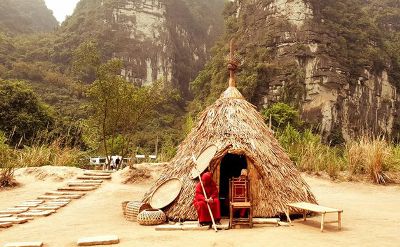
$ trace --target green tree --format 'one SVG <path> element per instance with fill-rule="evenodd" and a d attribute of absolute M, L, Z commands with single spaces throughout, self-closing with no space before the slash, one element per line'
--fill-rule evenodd
<path fill-rule="evenodd" d="M 19 143 L 24 144 L 28 143 L 35 135 L 39 131 L 46 129 L 54 123 L 54 114 L 50 108 L 39 100 L 39 99 L 29 87 L 22 82 L 16 81 L 12 81 L 0 80 L 0 130 L 9 136 L 9 140 L 10 144 L 14 145 Z"/>
<path fill-rule="evenodd" d="M 75 77 L 80 81 L 87 83 L 93 82 L 96 78 L 96 73 L 101 63 L 100 58 L 100 54 L 98 51 L 98 47 L 96 42 L 92 41 L 86 41 L 81 43 L 77 49 L 73 52 L 72 71 Z"/>
<path fill-rule="evenodd" d="M 266 123 L 269 123 L 270 119 L 273 127 L 277 129 L 281 129 L 286 128 L 287 125 L 291 125 L 293 127 L 297 129 L 301 127 L 302 126 L 302 122 L 299 116 L 299 111 L 290 106 L 284 103 L 279 102 L 272 105 L 268 108 L 267 108 L 262 111 L 262 115 L 264 116 Z"/>
<path fill-rule="evenodd" d="M 111 155 L 110 151 L 116 151 L 115 144 L 120 147 L 119 153 L 123 156 L 128 153 L 134 139 L 134 134 L 138 129 L 142 120 L 151 117 L 155 112 L 155 107 L 161 102 L 164 97 L 161 88 L 161 83 L 156 83 L 147 87 L 136 87 L 131 83 L 126 81 L 119 75 L 122 67 L 122 61 L 114 59 L 100 66 L 97 75 L 97 79 L 91 86 L 89 92 L 90 100 L 90 104 L 93 114 L 91 118 L 91 123 L 101 136 L 102 148 L 107 156 Z"/>

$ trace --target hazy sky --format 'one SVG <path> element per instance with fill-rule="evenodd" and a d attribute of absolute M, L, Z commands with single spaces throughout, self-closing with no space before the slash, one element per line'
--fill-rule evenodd
<path fill-rule="evenodd" d="M 47 7 L 52 10 L 55 17 L 60 23 L 63 22 L 66 16 L 67 15 L 71 15 L 76 5 L 79 0 L 45 0 Z"/>

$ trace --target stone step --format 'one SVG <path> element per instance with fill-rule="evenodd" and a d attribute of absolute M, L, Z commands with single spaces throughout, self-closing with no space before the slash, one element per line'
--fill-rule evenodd
<path fill-rule="evenodd" d="M 14 224 L 11 222 L 0 222 L 0 228 L 7 228 L 12 226 Z"/>
<path fill-rule="evenodd" d="M 94 183 L 89 183 L 75 182 L 71 182 L 66 184 L 70 187 L 86 187 L 95 186 L 99 186 L 102 184 Z"/>
<path fill-rule="evenodd" d="M 43 201 L 41 202 L 23 202 L 15 206 L 16 207 L 30 207 L 28 208 L 36 207 L 42 203 Z"/>
<path fill-rule="evenodd" d="M 86 170 L 84 172 L 100 173 L 106 173 L 111 174 L 115 172 L 116 171 L 110 170 Z"/>
<path fill-rule="evenodd" d="M 80 195 L 82 196 L 86 194 L 87 193 L 81 192 L 76 192 L 60 191 L 49 191 L 51 192 L 46 192 L 45 195 Z"/>
<path fill-rule="evenodd" d="M 48 216 L 53 213 L 57 211 L 54 210 L 37 210 L 33 211 L 28 211 L 17 215 L 20 217 L 33 217 Z"/>
<path fill-rule="evenodd" d="M 29 207 L 19 207 L 17 208 L 10 208 L 3 210 L 0 211 L 1 214 L 16 214 L 24 212 L 29 210 Z"/>
<path fill-rule="evenodd" d="M 41 247 L 43 246 L 43 242 L 14 242 L 12 243 L 7 243 L 3 246 L 6 247 Z"/>
<path fill-rule="evenodd" d="M 108 236 L 100 236 L 90 237 L 80 238 L 77 242 L 78 246 L 85 246 L 102 245 L 117 244 L 119 243 L 119 239 L 118 236 L 114 235 L 110 235 Z"/>
<path fill-rule="evenodd" d="M 155 229 L 157 231 L 175 231 L 180 230 L 178 231 L 185 230 L 209 230 L 210 228 L 210 226 L 201 226 L 198 224 L 194 224 L 182 225 L 178 223 L 173 225 L 168 224 L 160 225 L 156 226 Z"/>
<path fill-rule="evenodd" d="M 56 199 L 48 201 L 49 202 L 67 202 L 67 203 L 71 202 L 71 199 L 63 198 L 65 199 Z"/>
<path fill-rule="evenodd" d="M 63 191 L 89 191 L 94 190 L 98 188 L 97 186 L 90 186 L 86 187 L 87 186 L 83 187 L 61 187 L 56 190 Z"/>
<path fill-rule="evenodd" d="M 0 222 L 10 222 L 14 224 L 19 224 L 24 223 L 28 221 L 29 220 L 25 218 L 13 217 L 3 217 L 5 218 L 0 218 Z"/>
<path fill-rule="evenodd" d="M 32 200 L 27 200 L 23 202 L 26 203 L 39 203 L 40 204 L 44 202 L 44 200 L 40 199 L 34 199 Z"/>
<path fill-rule="evenodd" d="M 59 208 L 62 207 L 66 206 L 68 203 L 69 202 L 49 202 L 45 204 L 38 207 L 44 206 L 42 207 L 51 206 L 59 206 Z"/>
<path fill-rule="evenodd" d="M 61 199 L 79 199 L 83 196 L 81 195 L 63 195 L 59 196 Z"/>
<path fill-rule="evenodd" d="M 10 214 L 0 214 L 0 218 L 7 217 L 11 217 L 14 215 Z"/>
<path fill-rule="evenodd" d="M 111 176 L 99 176 L 101 177 L 97 176 L 78 176 L 77 179 L 88 180 L 102 180 L 111 179 Z"/>
<path fill-rule="evenodd" d="M 88 183 L 92 183 L 99 184 L 103 183 L 103 180 L 82 180 L 84 179 L 80 180 L 72 181 L 73 182 Z"/>
<path fill-rule="evenodd" d="M 56 210 L 62 207 L 61 205 L 42 205 L 40 206 L 39 206 L 35 209 L 42 210 Z"/>
<path fill-rule="evenodd" d="M 253 218 L 253 224 L 274 224 L 278 225 L 278 222 L 281 220 L 278 218 Z"/>
<path fill-rule="evenodd" d="M 41 195 L 43 196 L 39 196 L 38 198 L 47 199 L 47 200 L 54 199 L 78 199 L 82 197 L 82 195 Z"/>
<path fill-rule="evenodd" d="M 106 173 L 94 172 L 84 172 L 84 175 L 89 176 L 110 176 L 110 173 Z"/>
<path fill-rule="evenodd" d="M 40 199 L 44 199 L 48 200 L 55 199 L 59 199 L 62 197 L 55 195 L 42 195 L 37 197 Z"/>

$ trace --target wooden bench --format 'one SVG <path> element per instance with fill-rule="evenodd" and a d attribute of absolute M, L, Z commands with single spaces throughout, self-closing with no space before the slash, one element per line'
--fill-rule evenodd
<path fill-rule="evenodd" d="M 330 213 L 338 213 L 338 220 L 333 222 L 338 222 L 338 229 L 341 230 L 341 215 L 343 211 L 344 210 L 332 208 L 322 206 L 315 204 L 304 202 L 298 202 L 296 203 L 290 203 L 286 205 L 288 206 L 287 213 L 289 222 L 291 223 L 290 217 L 290 208 L 294 208 L 303 210 L 303 218 L 305 222 L 306 220 L 306 216 L 308 211 L 313 212 L 320 214 L 321 214 L 321 232 L 323 232 L 324 226 L 324 222 L 325 214 Z"/>

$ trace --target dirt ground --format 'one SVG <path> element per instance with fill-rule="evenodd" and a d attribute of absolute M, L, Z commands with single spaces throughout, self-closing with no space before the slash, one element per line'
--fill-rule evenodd
<path fill-rule="evenodd" d="M 365 246 L 400 246 L 400 186 L 380 186 L 363 183 L 353 183 L 347 182 L 337 183 L 315 177 L 303 175 L 321 205 L 340 208 L 344 209 L 342 227 L 342 231 L 337 231 L 337 224 L 326 224 L 324 233 L 319 232 L 319 216 L 311 218 L 305 222 L 301 220 L 295 220 L 292 227 L 265 225 L 257 225 L 252 229 L 243 229 L 223 230 L 216 233 L 212 230 L 204 231 L 171 231 L 165 232 L 157 231 L 151 226 L 141 226 L 134 222 L 126 221 L 122 215 L 121 202 L 127 200 L 140 200 L 142 196 L 151 185 L 157 175 L 157 168 L 150 171 L 151 177 L 145 181 L 137 180 L 133 183 L 120 183 L 124 179 L 120 172 L 114 173 L 112 181 L 104 182 L 100 188 L 58 210 L 55 214 L 42 218 L 37 218 L 25 224 L 15 225 L 8 229 L 0 229 L 0 246 L 8 242 L 33 241 L 43 241 L 46 246 L 76 246 L 76 241 L 82 237 L 114 234 L 119 236 L 120 244 L 111 246 L 213 246 L 217 247 L 232 246 Z M 34 199 L 47 191 L 54 190 L 69 181 L 75 176 L 82 173 L 78 168 L 68 168 L 46 167 L 39 170 L 29 171 L 23 170 L 17 171 L 17 179 L 22 184 L 18 188 L 0 191 L 0 209 L 11 207 L 25 200 Z M 336 215 L 328 215 L 327 220 L 336 220 Z"/>

